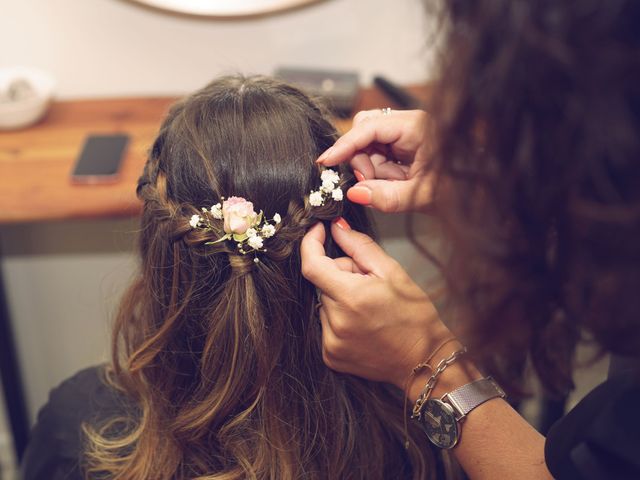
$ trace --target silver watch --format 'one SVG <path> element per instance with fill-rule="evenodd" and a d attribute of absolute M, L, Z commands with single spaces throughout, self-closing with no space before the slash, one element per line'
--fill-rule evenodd
<path fill-rule="evenodd" d="M 418 419 L 430 441 L 439 448 L 446 449 L 451 449 L 457 444 L 460 437 L 460 423 L 469 412 L 488 400 L 498 397 L 505 398 L 505 393 L 491 377 L 486 377 L 464 385 L 444 395 L 439 399 L 428 399 L 423 405 Z"/>

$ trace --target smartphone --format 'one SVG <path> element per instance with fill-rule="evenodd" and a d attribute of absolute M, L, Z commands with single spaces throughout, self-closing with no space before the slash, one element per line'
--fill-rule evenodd
<path fill-rule="evenodd" d="M 117 181 L 120 167 L 123 159 L 125 150 L 129 142 L 129 136 L 125 134 L 96 135 L 94 134 L 87 137 L 71 174 L 71 179 L 73 183 L 89 184 L 104 183 L 111 183 Z"/>

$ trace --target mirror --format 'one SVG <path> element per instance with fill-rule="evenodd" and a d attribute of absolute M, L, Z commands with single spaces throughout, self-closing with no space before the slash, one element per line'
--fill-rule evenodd
<path fill-rule="evenodd" d="M 261 15 L 298 7 L 318 2 L 323 0 L 130 0 L 132 1 L 150 7 L 176 13 L 191 15 L 211 17 L 237 17 Z"/>

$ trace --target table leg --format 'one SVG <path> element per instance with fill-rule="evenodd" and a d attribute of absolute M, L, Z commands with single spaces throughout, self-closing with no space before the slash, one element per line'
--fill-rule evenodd
<path fill-rule="evenodd" d="M 15 450 L 18 462 L 21 460 L 28 440 L 29 429 L 28 424 L 28 417 L 16 352 L 3 280 L 2 272 L 0 268 L 0 374 L 6 409 L 10 426 Z"/>

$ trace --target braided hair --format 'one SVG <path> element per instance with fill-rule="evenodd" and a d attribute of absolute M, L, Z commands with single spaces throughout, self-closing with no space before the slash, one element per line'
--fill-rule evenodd
<path fill-rule="evenodd" d="M 137 401 L 138 415 L 105 425 L 87 425 L 87 474 L 112 478 L 311 479 L 344 478 L 428 478 L 435 470 L 421 433 L 412 427 L 409 433 L 419 448 L 404 449 L 401 393 L 387 386 L 330 371 L 322 362 L 321 333 L 315 288 L 301 276 L 299 247 L 304 234 L 312 225 L 343 215 L 357 230 L 373 233 L 364 208 L 348 202 L 328 201 L 321 207 L 311 207 L 305 197 L 320 185 L 320 172 L 314 161 L 338 136 L 321 108 L 299 90 L 268 78 L 225 77 L 214 82 L 174 106 L 162 126 L 136 190 L 143 203 L 140 238 L 141 271 L 123 301 L 114 330 L 111 382 Z M 231 241 L 209 244 L 223 235 L 222 231 L 191 228 L 190 219 L 202 209 L 234 195 L 248 198 L 270 219 L 278 211 L 283 217 L 257 264 L 251 255 L 242 255 Z M 340 176 L 345 187 L 354 184 L 352 173 L 343 168 Z M 334 257 L 343 254 L 329 238 L 325 247 Z"/>

